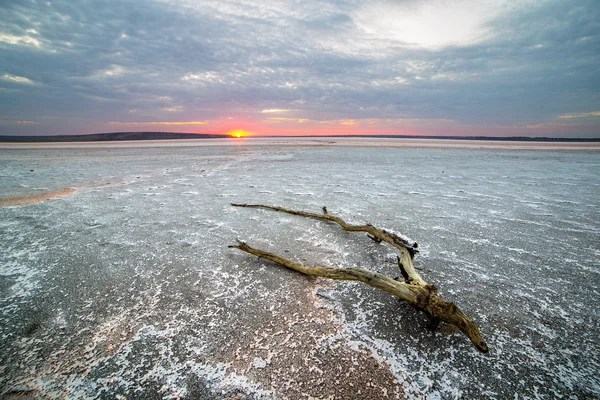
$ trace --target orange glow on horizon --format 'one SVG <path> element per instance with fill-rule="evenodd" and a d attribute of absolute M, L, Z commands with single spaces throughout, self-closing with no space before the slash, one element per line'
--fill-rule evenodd
<path fill-rule="evenodd" d="M 238 130 L 235 130 L 227 132 L 228 135 L 235 138 L 241 138 L 249 135 L 250 133 L 241 129 L 236 129 Z"/>
<path fill-rule="evenodd" d="M 314 120 L 310 119 L 303 122 L 299 122 L 291 120 L 255 120 L 251 118 L 235 118 L 210 121 L 211 129 L 203 130 L 203 133 L 220 135 L 240 141 L 245 138 L 253 138 L 259 136 L 320 136 L 343 135 L 362 135 L 375 134 L 379 135 L 392 134 L 398 135 L 419 134 L 418 130 L 410 129 L 409 124 L 404 121 L 368 119 L 348 119 Z M 403 124 L 407 126 L 398 127 Z"/>

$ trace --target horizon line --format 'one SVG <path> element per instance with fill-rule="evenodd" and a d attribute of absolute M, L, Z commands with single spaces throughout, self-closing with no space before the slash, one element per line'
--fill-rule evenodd
<path fill-rule="evenodd" d="M 417 139 L 437 139 L 460 140 L 533 140 L 540 141 L 544 140 L 551 141 L 600 141 L 600 137 L 585 138 L 583 137 L 559 137 L 537 136 L 497 136 L 475 135 L 418 135 L 396 134 L 375 134 L 369 133 L 362 134 L 297 134 L 287 135 L 283 134 L 271 135 L 251 134 L 243 137 L 244 139 L 261 138 L 299 138 L 322 137 L 364 137 L 377 138 L 379 137 Z M 74 134 L 56 134 L 46 135 L 42 134 L 32 135 L 0 135 L 0 141 L 8 139 L 12 141 L 21 138 L 25 140 L 30 139 L 37 139 L 42 140 L 56 138 L 62 138 L 66 139 L 70 138 L 125 134 L 170 134 L 183 135 L 191 137 L 196 136 L 211 136 L 211 138 L 230 138 L 229 133 L 200 133 L 161 131 L 115 131 L 113 132 L 105 132 Z M 174 140 L 169 138 L 159 138 L 158 140 Z"/>

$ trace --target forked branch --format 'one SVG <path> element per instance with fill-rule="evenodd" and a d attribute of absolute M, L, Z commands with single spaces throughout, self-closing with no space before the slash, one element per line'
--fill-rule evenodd
<path fill-rule="evenodd" d="M 288 209 L 281 207 L 256 204 L 246 204 L 232 203 L 232 206 L 238 207 L 259 208 L 263 208 L 295 215 L 301 216 L 334 222 L 341 226 L 345 231 L 358 232 L 366 232 L 371 239 L 379 242 L 383 241 L 395 247 L 400 251 L 404 269 L 408 275 L 410 281 L 423 285 L 427 284 L 420 276 L 414 268 L 412 260 L 418 251 L 418 244 L 393 232 L 377 228 L 370 224 L 362 225 L 353 225 L 346 222 L 341 218 L 328 213 L 327 209 L 323 206 L 323 214 Z"/>
<path fill-rule="evenodd" d="M 340 218 L 330 215 L 325 207 L 322 214 L 291 210 L 279 207 L 261 205 L 241 204 L 231 204 L 240 207 L 264 208 L 287 213 L 336 222 L 345 230 L 367 232 L 370 236 L 390 244 L 399 249 L 398 264 L 404 279 L 403 281 L 392 279 L 380 273 L 361 268 L 334 268 L 317 265 L 309 266 L 288 259 L 273 253 L 254 248 L 239 240 L 237 245 L 229 246 L 271 261 L 304 274 L 339 280 L 356 280 L 390 293 L 407 302 L 416 309 L 425 312 L 430 321 L 429 327 L 435 329 L 440 320 L 458 327 L 481 352 L 488 352 L 488 347 L 480 333 L 478 325 L 455 305 L 439 296 L 437 288 L 423 280 L 415 270 L 413 264 L 414 255 L 416 251 L 416 243 L 412 243 L 398 235 L 376 228 L 371 225 L 352 225 L 348 224 Z"/>

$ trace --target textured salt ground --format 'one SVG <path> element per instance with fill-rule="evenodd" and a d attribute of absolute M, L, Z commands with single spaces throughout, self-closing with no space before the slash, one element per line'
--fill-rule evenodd
<path fill-rule="evenodd" d="M 552 153 L 379 149 L 225 148 L 99 151 L 9 152 L 1 156 L 0 185 L 19 195 L 33 188 L 84 187 L 92 182 L 124 182 L 118 185 L 86 188 L 66 197 L 40 203 L 0 209 L 0 326 L 0 390 L 37 397 L 166 398 L 299 398 L 318 397 L 357 398 L 357 384 L 365 388 L 365 396 L 397 396 L 443 398 L 499 398 L 598 397 L 598 334 L 598 189 L 599 163 L 597 153 Z M 323 205 L 352 222 L 369 222 L 404 233 L 419 241 L 423 252 L 417 260 L 422 275 L 480 323 L 492 352 L 481 356 L 462 335 L 447 331 L 425 332 L 423 316 L 388 296 L 358 283 L 314 281 L 227 248 L 237 238 L 306 263 L 367 267 L 395 276 L 394 252 L 359 235 L 342 232 L 338 227 L 258 210 L 237 210 L 229 206 L 229 201 L 266 203 L 318 211 Z M 35 163 L 36 176 L 27 173 Z M 393 176 L 380 172 L 397 171 Z"/>
<path fill-rule="evenodd" d="M 26 320 L 17 333 L 23 338 L 15 343 L 19 362 L 6 367 L 10 379 L 6 395 L 57 396 L 88 396 L 102 392 L 131 394 L 133 388 L 144 398 L 154 393 L 153 380 L 171 376 L 180 388 L 171 393 L 158 388 L 162 396 L 194 396 L 203 392 L 209 399 L 217 395 L 213 387 L 223 386 L 226 394 L 256 396 L 263 392 L 270 398 L 276 394 L 291 398 L 312 396 L 327 397 L 333 390 L 328 379 L 348 383 L 348 394 L 341 391 L 335 395 L 351 398 L 356 389 L 367 395 L 395 399 L 402 388 L 385 366 L 365 352 L 347 348 L 341 339 L 322 349 L 318 344 L 341 329 L 332 320 L 331 312 L 314 297 L 314 281 L 306 282 L 301 277 L 295 290 L 284 292 L 281 298 L 263 299 L 247 310 L 243 290 L 236 306 L 245 309 L 234 313 L 237 324 L 224 326 L 221 318 L 230 318 L 231 306 L 220 304 L 222 296 L 228 299 L 243 284 L 239 276 L 228 283 L 229 274 L 215 265 L 217 280 L 203 288 L 204 278 L 195 276 L 193 287 L 180 300 L 181 293 L 175 293 L 177 311 L 161 305 L 169 295 L 163 288 L 173 276 L 160 274 L 164 280 L 153 281 L 152 272 L 141 271 L 134 267 L 133 276 L 151 287 L 147 288 L 132 281 L 127 288 L 94 270 L 93 254 L 66 247 L 60 250 L 73 250 L 63 266 L 60 258 L 54 266 L 51 289 L 32 287 L 36 295 L 20 309 Z M 116 199 L 118 195 L 103 195 L 114 186 L 82 190 L 71 204 L 61 204 L 75 212 L 77 207 L 94 212 L 97 200 Z M 119 237 L 112 236 L 109 229 L 104 238 L 88 247 L 98 250 L 108 247 L 112 258 L 118 259 L 131 243 L 124 240 L 126 232 L 119 232 Z M 79 234 L 92 235 L 107 229 L 106 216 L 120 223 L 120 216 L 109 214 L 82 221 L 72 221 L 81 226 L 68 235 L 74 238 Z M 126 187 L 119 191 L 123 196 L 161 197 L 164 185 L 145 185 L 139 192 Z M 201 358 L 211 355 L 208 362 L 198 362 L 195 345 L 183 348 L 182 337 L 187 337 L 208 351 Z M 34 230 L 50 228 L 34 218 L 23 218 L 19 221 Z M 193 195 L 186 180 L 179 178 L 172 182 L 182 188 L 181 196 Z M 171 318 L 195 321 L 200 327 L 182 327 Z M 186 361 L 164 358 L 173 352 L 179 353 Z M 220 225 L 204 219 L 200 224 L 209 226 L 209 231 Z M 13 298 L 28 297 L 24 291 L 12 290 Z M 201 377 L 217 373 L 219 384 Z M 183 243 L 184 249 L 201 245 L 200 241 Z M 27 235 L 17 235 L 12 243 L 18 246 Z M 139 348 L 152 353 L 152 357 L 139 356 Z M 333 354 L 337 360 L 334 371 L 329 371 Z M 222 168 L 218 166 L 212 171 L 201 170 L 207 176 Z M 68 294 L 55 298 L 56 290 L 61 294 L 68 290 Z M 120 265 L 118 269 L 129 275 L 127 269 Z M 243 383 L 255 378 L 261 383 Z M 166 246 L 174 245 L 173 241 L 165 241 Z M 183 308 L 192 299 L 198 301 Z M 265 346 L 270 350 L 263 355 Z M 229 379 L 232 383 L 221 385 Z"/>

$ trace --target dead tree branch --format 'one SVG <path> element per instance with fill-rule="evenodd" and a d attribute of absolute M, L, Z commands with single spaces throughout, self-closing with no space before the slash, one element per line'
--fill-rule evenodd
<path fill-rule="evenodd" d="M 326 208 L 323 209 L 323 214 L 288 209 L 281 207 L 256 204 L 244 204 L 232 203 L 232 205 L 237 207 L 260 208 L 268 209 L 285 213 L 334 222 L 341 226 L 345 231 L 356 232 L 366 232 L 370 238 L 378 242 L 385 242 L 395 247 L 400 251 L 404 269 L 408 275 L 409 280 L 422 285 L 426 285 L 426 282 L 422 279 L 414 268 L 412 260 L 418 251 L 418 244 L 392 232 L 377 228 L 370 224 L 362 225 L 355 225 L 349 224 L 339 217 L 329 214 Z"/>
<path fill-rule="evenodd" d="M 458 327 L 481 352 L 488 352 L 488 347 L 480 333 L 478 325 L 455 305 L 439 296 L 437 287 L 424 281 L 418 274 L 413 265 L 414 256 L 417 251 L 416 244 L 396 234 L 368 225 L 354 225 L 348 224 L 340 218 L 333 216 L 324 208 L 322 214 L 291 210 L 280 207 L 252 204 L 231 204 L 240 207 L 264 208 L 291 214 L 335 222 L 347 231 L 362 231 L 368 233 L 369 237 L 386 242 L 397 248 L 400 252 L 398 259 L 398 264 L 404 280 L 400 281 L 392 279 L 380 273 L 361 268 L 336 268 L 320 266 L 307 266 L 272 253 L 254 248 L 243 242 L 238 240 L 238 244 L 230 247 L 252 254 L 305 274 L 339 280 L 356 280 L 390 293 L 407 302 L 416 309 L 425 312 L 429 320 L 428 328 L 435 329 L 441 320 Z"/>

